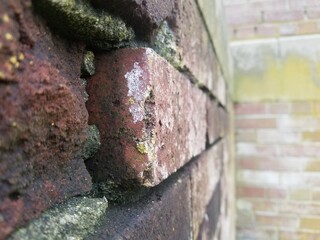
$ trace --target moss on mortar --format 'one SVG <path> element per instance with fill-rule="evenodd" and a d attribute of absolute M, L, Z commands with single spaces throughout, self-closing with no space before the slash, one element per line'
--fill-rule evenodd
<path fill-rule="evenodd" d="M 82 154 L 83 158 L 86 159 L 90 158 L 91 157 L 97 152 L 101 145 L 100 138 L 100 134 L 98 128 L 94 125 L 89 125 L 88 128 L 88 136 L 83 149 Z"/>
<path fill-rule="evenodd" d="M 57 206 L 49 210 L 43 214 L 37 219 L 31 222 L 27 227 L 20 229 L 11 236 L 8 240 L 50 240 L 73 239 L 84 239 L 88 234 L 93 232 L 100 218 L 105 212 L 108 206 L 106 199 L 99 199 L 82 197 L 72 199 L 65 203 Z"/>
<path fill-rule="evenodd" d="M 88 0 L 32 0 L 36 11 L 44 17 L 52 28 L 64 35 L 70 38 L 82 41 L 93 47 L 101 49 L 106 49 L 112 47 L 118 47 L 125 44 L 126 41 L 129 41 L 134 38 L 134 33 L 132 29 L 127 27 L 122 20 L 104 11 L 93 9 Z"/>
<path fill-rule="evenodd" d="M 154 50 L 161 56 L 171 63 L 174 67 L 179 69 L 183 67 L 182 66 L 181 54 L 176 42 L 176 38 L 173 31 L 170 28 L 167 22 L 165 20 L 160 27 L 155 38 L 154 46 Z"/>
<path fill-rule="evenodd" d="M 93 52 L 91 51 L 87 51 L 84 53 L 83 60 L 81 67 L 81 77 L 87 77 L 92 76 L 95 72 L 95 57 Z"/>

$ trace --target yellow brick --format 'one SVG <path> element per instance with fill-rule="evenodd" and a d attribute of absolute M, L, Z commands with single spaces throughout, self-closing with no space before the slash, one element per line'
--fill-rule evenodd
<path fill-rule="evenodd" d="M 313 141 L 317 142 L 320 141 L 320 131 L 311 131 L 307 132 L 303 132 L 302 136 L 304 140 Z"/>
<path fill-rule="evenodd" d="M 316 230 L 320 230 L 320 218 L 302 218 L 300 224 L 300 228 L 303 229 Z"/>
<path fill-rule="evenodd" d="M 312 161 L 308 163 L 305 168 L 305 171 L 316 172 L 320 172 L 320 161 Z"/>
<path fill-rule="evenodd" d="M 290 192 L 290 199 L 295 200 L 311 200 L 312 198 L 312 194 L 310 190 L 306 189 L 296 189 L 291 191 Z"/>

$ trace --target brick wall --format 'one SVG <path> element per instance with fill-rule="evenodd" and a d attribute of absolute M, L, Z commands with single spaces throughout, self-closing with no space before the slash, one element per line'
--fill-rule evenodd
<path fill-rule="evenodd" d="M 318 239 L 320 232 L 319 222 L 320 210 L 319 200 L 317 196 L 319 189 L 320 174 L 319 147 L 319 132 L 320 124 L 319 111 L 320 101 L 302 101 L 290 102 L 280 102 L 246 103 L 236 103 L 237 153 L 237 191 L 238 227 L 239 231 L 238 235 L 239 239 L 246 239 L 250 236 L 255 236 L 255 239 L 304 239 Z"/>
<path fill-rule="evenodd" d="M 224 30 L 222 3 L 218 1 L 135 1 L 90 1 L 14 0 L 2 1 L 0 11 L 0 68 L 0 239 L 230 239 L 234 238 L 233 188 L 234 164 L 232 160 L 230 122 L 232 112 L 228 86 L 232 73 L 232 64 Z"/>
<path fill-rule="evenodd" d="M 234 91 L 235 111 L 237 178 L 237 239 L 277 240 L 310 239 L 318 239 L 320 235 L 320 206 L 318 197 L 320 174 L 319 163 L 319 134 L 320 120 L 319 115 L 320 95 L 320 88 L 318 82 L 320 72 L 317 67 L 320 61 L 319 34 L 296 36 L 243 41 L 234 41 L 231 45 L 235 68 Z"/>
<path fill-rule="evenodd" d="M 284 36 L 289 36 L 311 34 L 315 34 L 319 32 L 320 28 L 319 22 L 320 12 L 320 5 L 319 1 L 305 0 L 235 0 L 225 0 L 227 20 L 230 27 L 230 36 L 235 40 L 240 40 L 260 38 L 270 38 Z"/>

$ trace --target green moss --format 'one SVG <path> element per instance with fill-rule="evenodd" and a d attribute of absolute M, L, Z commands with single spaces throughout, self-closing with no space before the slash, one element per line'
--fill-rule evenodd
<path fill-rule="evenodd" d="M 143 143 L 138 143 L 137 146 L 137 150 L 142 154 L 147 154 L 148 152 L 146 147 L 144 143 L 142 142 Z"/>
<path fill-rule="evenodd" d="M 91 51 L 86 51 L 84 54 L 83 61 L 81 67 L 81 77 L 87 77 L 92 76 L 95 72 L 95 57 L 93 52 Z"/>
<path fill-rule="evenodd" d="M 89 125 L 88 128 L 88 134 L 87 139 L 85 143 L 85 145 L 83 149 L 82 155 L 84 159 L 87 159 L 91 157 L 97 152 L 101 145 L 100 140 L 100 134 L 98 128 L 94 125 Z"/>
<path fill-rule="evenodd" d="M 125 45 L 125 42 L 129 41 L 134 38 L 134 33 L 131 28 L 127 28 L 124 22 L 120 19 L 111 15 L 105 11 L 93 9 L 87 0 L 33 0 L 34 9 L 45 18 L 50 26 L 65 36 L 77 40 L 85 42 L 90 46 L 101 49 L 105 49 L 117 46 Z"/>
<path fill-rule="evenodd" d="M 19 230 L 8 239 L 12 240 L 46 240 L 75 239 L 85 239 L 88 234 L 93 232 L 96 226 L 108 207 L 108 202 L 104 199 L 80 197 L 72 199 L 65 203 L 57 206 L 49 210 L 43 214 L 37 219 L 33 221 L 26 227 Z"/>
<path fill-rule="evenodd" d="M 179 69 L 182 68 L 182 62 L 180 50 L 177 45 L 176 40 L 174 33 L 169 27 L 168 23 L 165 20 L 160 27 L 157 33 L 154 44 L 154 49 L 157 53 L 163 57 L 175 67 Z"/>
<path fill-rule="evenodd" d="M 90 196 L 95 197 L 100 197 L 98 198 L 104 197 L 109 200 L 108 201 L 108 202 L 115 205 L 138 201 L 139 199 L 149 192 L 149 189 L 147 188 L 136 185 L 127 185 L 129 186 L 119 183 L 117 183 L 111 180 L 107 180 L 107 181 L 96 183 L 93 185 L 93 189 L 89 194 Z"/>

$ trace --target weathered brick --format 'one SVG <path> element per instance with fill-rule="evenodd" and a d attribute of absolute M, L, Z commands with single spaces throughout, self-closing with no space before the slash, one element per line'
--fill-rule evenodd
<path fill-rule="evenodd" d="M 206 95 L 200 90 L 192 85 L 188 79 L 181 74 L 150 49 L 140 48 L 136 49 L 122 49 L 106 54 L 97 54 L 97 72 L 90 80 L 88 86 L 89 100 L 87 105 L 90 116 L 89 120 L 90 124 L 96 124 L 101 134 L 101 148 L 94 158 L 87 162 L 96 181 L 104 180 L 111 177 L 119 181 L 123 181 L 150 186 L 156 185 L 199 153 L 205 148 L 207 123 L 206 114 Z"/>
<path fill-rule="evenodd" d="M 0 160 L 0 239 L 11 233 L 15 228 L 20 227 L 54 204 L 63 200 L 68 197 L 81 194 L 91 189 L 91 179 L 85 167 L 81 154 L 87 134 L 87 123 L 88 115 L 82 93 L 80 77 L 80 68 L 83 55 L 84 45 L 76 43 L 71 44 L 51 34 L 43 22 L 34 13 L 31 7 L 31 1 L 2 1 L 0 11 L 0 31 L 7 34 L 0 34 Z"/>
<path fill-rule="evenodd" d="M 167 18 L 172 12 L 174 5 L 174 1 L 166 0 L 160 0 L 154 1 L 146 0 L 148 1 L 134 0 L 113 0 L 109 1 L 99 0 L 91 0 L 94 6 L 100 8 L 105 9 L 111 12 L 121 16 L 128 24 L 132 25 L 137 33 L 142 37 L 152 34 L 151 32 L 159 27 L 163 20 Z"/>
<path fill-rule="evenodd" d="M 221 135 L 222 134 L 223 122 L 224 119 L 220 116 L 219 107 L 217 103 L 217 102 L 210 100 L 212 99 L 207 98 L 207 130 L 208 144 L 211 144 L 218 139 Z"/>
<path fill-rule="evenodd" d="M 278 240 L 278 234 L 277 230 L 271 229 L 262 229 L 258 227 L 254 226 L 249 226 L 245 227 L 239 227 L 237 233 L 237 239 L 242 240 L 252 239 L 267 240 Z"/>
<path fill-rule="evenodd" d="M 191 75 L 193 75 L 197 81 L 212 91 L 212 90 L 216 89 L 216 83 L 218 76 L 218 61 L 208 34 L 205 28 L 205 26 L 197 6 L 196 1 L 192 0 L 187 0 L 183 1 L 175 1 L 175 4 L 173 14 L 168 19 L 169 24 L 174 33 L 177 47 L 179 49 L 178 58 L 181 59 L 180 68 L 190 71 Z"/>
<path fill-rule="evenodd" d="M 221 176 L 223 153 L 222 149 L 223 145 L 220 141 L 217 145 L 212 147 L 207 151 L 201 155 L 193 168 L 191 172 L 192 204 L 193 213 L 192 217 L 193 221 L 193 229 L 195 236 L 197 236 L 201 227 L 201 223 L 204 221 L 204 217 L 207 211 L 206 209 L 209 203 L 211 198 L 218 198 L 214 194 L 216 187 L 219 188 L 217 185 Z M 216 193 L 220 196 L 222 194 Z M 211 213 L 215 215 L 217 213 Z"/>
<path fill-rule="evenodd" d="M 208 203 L 206 207 L 205 214 L 202 222 L 200 226 L 198 234 L 197 235 L 195 231 L 193 235 L 198 237 L 196 239 L 202 240 L 203 239 L 213 239 L 214 235 L 218 236 L 219 232 L 219 225 L 218 225 L 220 217 L 221 209 L 221 188 L 220 184 L 217 184 L 215 191 L 213 192 L 211 200 Z"/>
<path fill-rule="evenodd" d="M 192 239 L 191 190 L 190 179 L 190 175 L 188 171 L 181 171 L 176 174 L 155 188 L 146 196 L 137 202 L 118 206 L 110 206 L 107 211 L 105 217 L 102 218 L 94 233 L 87 237 L 87 239 L 97 240 L 108 239 L 130 239 L 134 240 L 147 239 Z"/>

